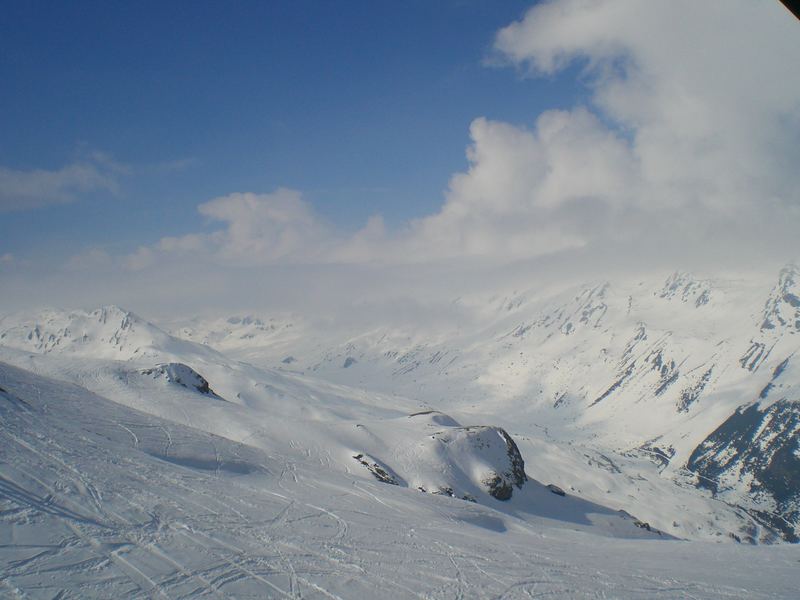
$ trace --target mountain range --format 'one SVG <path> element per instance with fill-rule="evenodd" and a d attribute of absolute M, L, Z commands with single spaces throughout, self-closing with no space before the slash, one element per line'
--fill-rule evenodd
<path fill-rule="evenodd" d="M 455 540 L 464 521 L 510 540 L 501 564 L 516 565 L 513 577 L 492 563 L 481 585 L 456 576 L 466 595 L 496 595 L 494 584 L 522 574 L 520 545 L 534 532 L 563 542 L 574 534 L 611 543 L 607 560 L 622 560 L 629 539 L 644 556 L 655 541 L 691 540 L 690 556 L 713 543 L 757 545 L 800 541 L 800 372 L 794 362 L 800 334 L 800 269 L 790 263 L 772 278 L 699 278 L 678 271 L 658 279 L 605 281 L 456 298 L 451 305 L 457 322 L 414 330 L 387 322 L 364 329 L 331 327 L 309 315 L 230 315 L 181 318 L 152 322 L 114 305 L 91 310 L 38 310 L 0 318 L 0 394 L 5 424 L 2 533 L 18 553 L 23 536 L 34 540 L 32 557 L 10 563 L 3 583 L 28 581 L 25 564 L 65 575 L 60 562 L 89 553 L 104 577 L 75 581 L 72 589 L 121 593 L 133 586 L 144 594 L 174 596 L 178 588 L 219 595 L 228 578 L 275 586 L 277 595 L 339 597 L 314 569 L 331 569 L 318 559 L 304 576 L 286 566 L 276 580 L 245 564 L 256 540 L 242 529 L 259 502 L 279 500 L 271 525 L 254 525 L 260 536 L 291 536 L 291 523 L 309 511 L 330 521 L 287 548 L 308 553 L 312 538 L 325 547 L 326 558 L 379 568 L 347 529 L 350 522 L 364 535 L 375 535 L 384 519 L 407 522 L 406 528 L 387 525 L 387 537 L 447 522 L 454 531 L 425 541 L 451 547 L 447 565 L 456 566 Z M 146 473 L 168 492 L 134 483 L 123 464 Z M 200 524 L 192 487 L 206 497 L 203 510 L 217 514 L 207 528 Z M 152 574 L 154 559 L 172 561 L 172 580 Z M 65 531 L 52 552 L 45 531 L 56 524 Z M 431 579 L 403 591 L 401 595 L 431 594 Z M 351 576 L 351 584 L 375 590 L 371 575 Z M 235 568 L 212 575 L 221 551 Z M 588 591 L 591 583 L 576 566 L 573 584 Z M 608 590 L 629 591 L 629 581 L 611 577 Z M 229 537 L 233 528 L 248 540 L 246 549 Z M 709 595 L 722 584 L 717 580 L 703 589 Z M 163 550 L 181 541 L 175 554 Z"/>

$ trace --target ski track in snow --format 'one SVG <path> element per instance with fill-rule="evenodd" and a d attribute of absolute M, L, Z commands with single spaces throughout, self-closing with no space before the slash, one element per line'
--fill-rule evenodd
<path fill-rule="evenodd" d="M 578 531 L 551 519 L 519 519 L 477 505 L 333 473 L 314 455 L 303 461 L 256 449 L 120 406 L 70 384 L 45 379 L 0 364 L 0 416 L 0 594 L 15 598 L 117 597 L 144 598 L 425 598 L 429 599 L 614 598 L 793 598 L 799 554 L 796 547 L 747 547 L 715 544 L 615 539 Z M 225 469 L 235 459 L 251 462 L 260 469 L 241 473 Z M 503 532 L 491 528 L 494 523 L 505 523 Z M 189 457 L 214 456 L 206 463 Z"/>

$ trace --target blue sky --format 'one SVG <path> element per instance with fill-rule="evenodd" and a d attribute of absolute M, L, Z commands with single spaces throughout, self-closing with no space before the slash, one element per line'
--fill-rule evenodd
<path fill-rule="evenodd" d="M 68 253 L 99 245 L 120 253 L 140 245 L 207 226 L 195 209 L 200 202 L 235 191 L 269 192 L 281 185 L 300 190 L 318 212 L 337 227 L 353 229 L 378 212 L 390 227 L 437 210 L 451 174 L 464 169 L 469 123 L 479 115 L 515 123 L 530 123 L 543 109 L 576 104 L 582 91 L 572 72 L 539 79 L 522 79 L 514 69 L 484 66 L 497 30 L 522 15 L 531 2 L 478 0 L 388 2 L 371 0 L 340 2 L 295 0 L 282 2 L 13 2 L 5 5 L 0 26 L 0 165 L 15 170 L 55 170 L 101 153 L 119 166 L 115 191 L 100 189 L 77 194 L 71 203 L 4 213 L 0 219 L 0 254 Z"/>

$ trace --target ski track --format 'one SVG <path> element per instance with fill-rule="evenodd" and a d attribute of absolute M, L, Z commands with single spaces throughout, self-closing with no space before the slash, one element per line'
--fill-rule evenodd
<path fill-rule="evenodd" d="M 343 600 L 349 598 L 505 599 L 530 598 L 778 598 L 792 586 L 778 584 L 761 592 L 755 583 L 746 589 L 731 584 L 710 565 L 708 574 L 682 573 L 678 564 L 649 574 L 626 559 L 651 553 L 652 564 L 657 566 L 670 542 L 620 542 L 502 516 L 509 529 L 504 534 L 464 523 L 493 513 L 487 508 L 327 472 L 332 457 L 305 449 L 305 462 L 253 449 L 116 405 L 90 394 L 51 381 L 32 386 L 21 374 L 0 372 L 2 388 L 19 394 L 23 403 L 0 401 L 0 595 L 15 598 L 120 597 L 147 598 L 274 598 Z M 263 471 L 241 475 L 223 468 L 233 458 L 254 461 Z M 213 456 L 208 468 L 179 462 L 183 456 Z M 744 569 L 752 560 L 725 547 L 737 566 Z M 673 549 L 700 558 L 707 549 L 684 545 Z M 787 557 L 784 578 L 796 573 Z"/>

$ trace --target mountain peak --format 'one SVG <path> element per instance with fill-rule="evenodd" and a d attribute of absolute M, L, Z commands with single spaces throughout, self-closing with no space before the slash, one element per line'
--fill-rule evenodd
<path fill-rule="evenodd" d="M 789 263 L 781 269 L 777 282 L 773 288 L 765 304 L 761 329 L 791 328 L 800 332 L 800 267 L 795 263 Z"/>
<path fill-rule="evenodd" d="M 677 299 L 685 303 L 692 303 L 698 308 L 705 305 L 710 301 L 712 289 L 709 281 L 696 278 L 692 273 L 679 271 L 674 271 L 666 280 L 663 287 L 658 293 L 658 297 L 669 300 Z"/>

